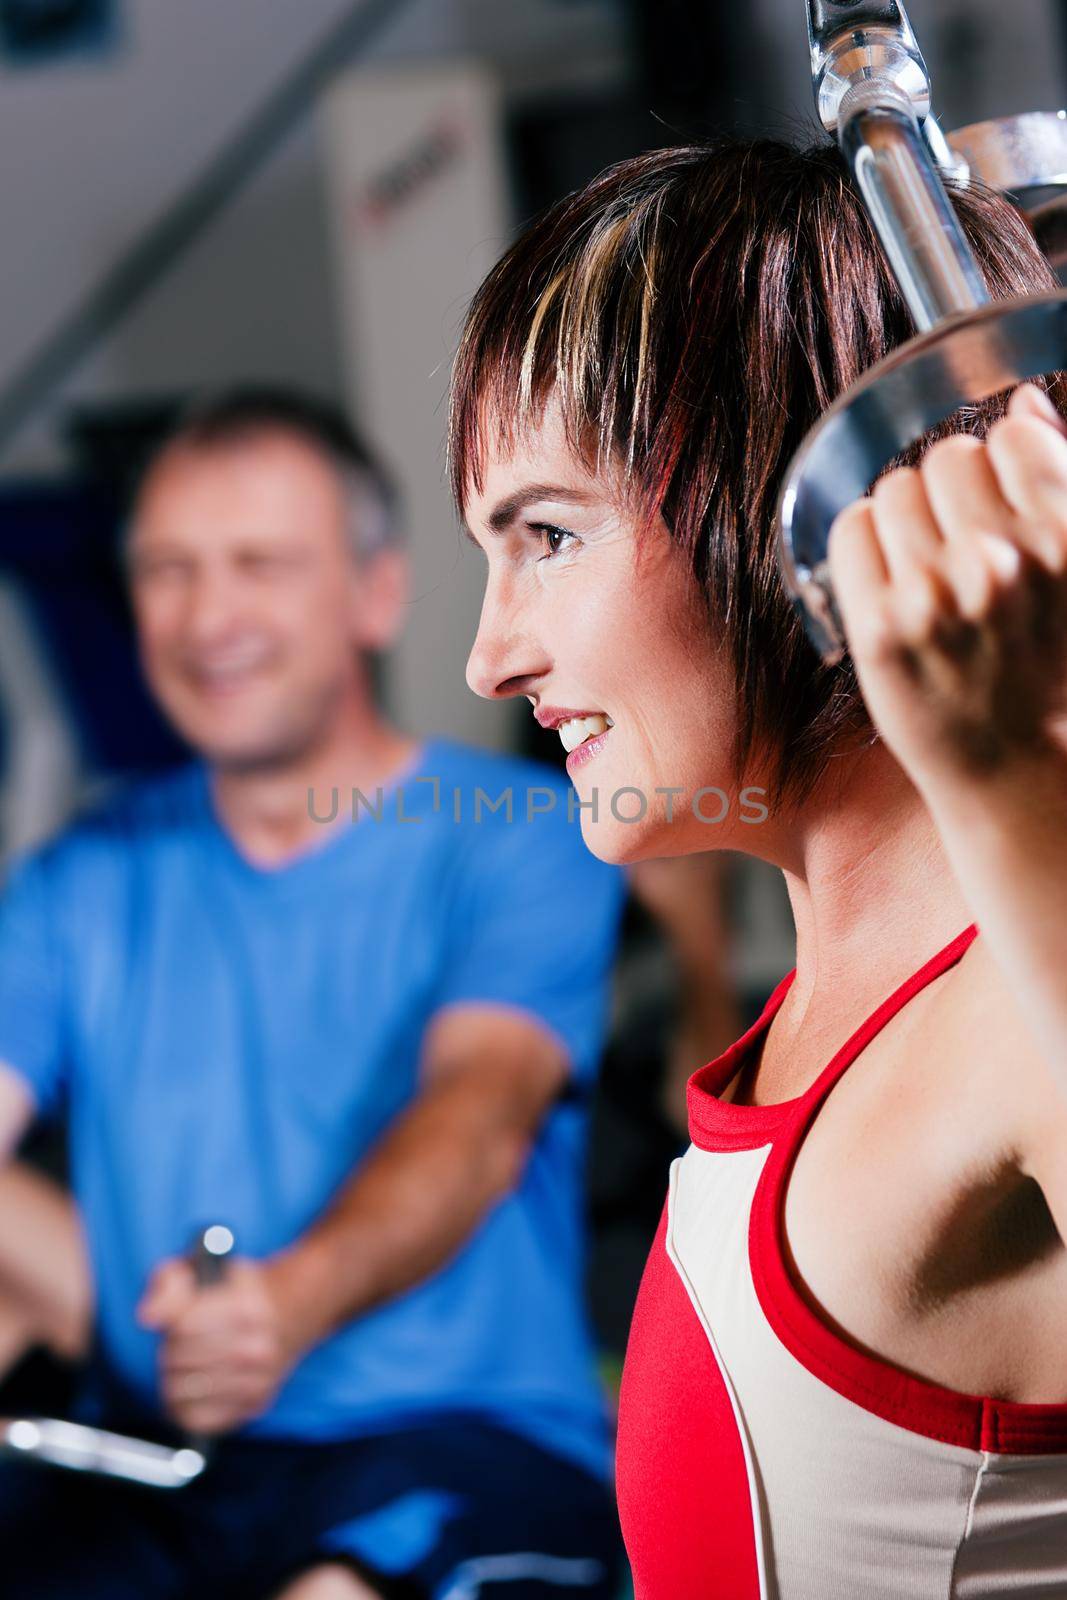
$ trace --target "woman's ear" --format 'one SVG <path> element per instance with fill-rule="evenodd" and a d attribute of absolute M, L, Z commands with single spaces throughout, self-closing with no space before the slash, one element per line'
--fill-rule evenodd
<path fill-rule="evenodd" d="M 405 621 L 410 592 L 410 561 L 405 551 L 386 549 L 358 563 L 354 570 L 352 584 L 353 601 L 352 614 L 354 642 L 363 650 L 384 651 L 394 643 Z"/>

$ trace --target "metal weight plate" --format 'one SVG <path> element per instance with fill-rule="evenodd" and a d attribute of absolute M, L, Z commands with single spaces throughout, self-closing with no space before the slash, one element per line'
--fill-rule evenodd
<path fill-rule="evenodd" d="M 1027 217 L 1038 244 L 1061 282 L 1067 284 L 1067 195 L 1060 195 L 1026 212 Z"/>
<path fill-rule="evenodd" d="M 977 123 L 952 131 L 946 135 L 950 148 L 966 162 L 971 172 L 989 187 L 1013 193 L 1067 183 L 1067 112 L 1061 110 L 1054 112 L 1034 112 Z"/>
<path fill-rule="evenodd" d="M 828 536 L 835 517 L 857 498 L 863 497 L 888 462 L 962 407 L 978 403 L 1025 380 L 1067 369 L 1067 290 L 1053 294 L 1002 300 L 946 321 L 906 343 L 865 374 L 823 414 L 791 461 L 778 502 L 779 563 L 787 589 L 799 610 L 809 637 L 827 665 L 840 661 L 846 650 L 844 631 L 832 595 L 827 558 Z"/>
<path fill-rule="evenodd" d="M 984 184 L 1011 195 L 1025 213 L 1039 245 L 1062 283 L 1067 283 L 1067 195 L 1059 194 L 1040 202 L 1040 192 L 1067 185 L 1067 110 L 1052 112 L 1028 113 L 974 124 L 956 130 L 947 136 L 950 148 Z"/>

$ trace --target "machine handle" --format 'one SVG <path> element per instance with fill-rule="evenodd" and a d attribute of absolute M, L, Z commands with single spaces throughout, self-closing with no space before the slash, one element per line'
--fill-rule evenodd
<path fill-rule="evenodd" d="M 224 1225 L 216 1223 L 203 1228 L 194 1237 L 187 1254 L 199 1288 L 213 1287 L 223 1281 L 226 1274 L 228 1262 L 235 1249 L 235 1239 L 231 1230 Z M 214 1445 L 214 1436 L 202 1434 L 188 1434 L 186 1447 L 201 1457 L 206 1465 L 210 1463 Z"/>
<path fill-rule="evenodd" d="M 96 1474 L 167 1490 L 180 1489 L 194 1480 L 205 1469 L 205 1458 L 193 1448 L 173 1448 L 60 1419 L 40 1417 L 0 1418 L 0 1454 L 37 1461 L 59 1469 Z"/>
<path fill-rule="evenodd" d="M 223 1224 L 213 1224 L 201 1230 L 195 1235 L 189 1250 L 189 1259 L 194 1271 L 198 1287 L 211 1287 L 221 1282 L 225 1275 L 228 1261 L 236 1246 L 233 1232 Z"/>
<path fill-rule="evenodd" d="M 921 121 L 930 110 L 930 78 L 903 5 L 870 0 L 849 4 L 841 0 L 808 0 L 807 19 L 812 82 L 818 114 L 823 127 L 832 134 L 839 129 L 842 103 L 855 88 L 891 88 Z"/>
<path fill-rule="evenodd" d="M 193 1435 L 178 1449 L 55 1418 L 37 1417 L 0 1417 L 0 1455 L 36 1460 L 61 1469 L 118 1478 L 161 1489 L 180 1489 L 198 1477 L 208 1465 L 212 1440 Z M 236 1242 L 229 1228 L 216 1224 L 197 1232 L 187 1253 L 199 1286 L 204 1287 L 221 1282 Z"/>

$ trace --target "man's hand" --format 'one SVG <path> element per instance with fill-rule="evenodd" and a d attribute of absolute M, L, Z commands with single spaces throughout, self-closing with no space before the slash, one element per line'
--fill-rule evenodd
<path fill-rule="evenodd" d="M 224 1281 L 209 1287 L 198 1287 L 191 1264 L 181 1258 L 163 1261 L 153 1273 L 136 1314 L 140 1325 L 161 1333 L 160 1368 L 164 1402 L 173 1419 L 189 1432 L 211 1434 L 226 1432 L 262 1414 L 270 1406 L 289 1371 L 302 1354 L 288 1334 L 277 1271 L 272 1264 L 237 1258 L 228 1264 Z"/>
<path fill-rule="evenodd" d="M 985 443 L 960 434 L 933 445 L 919 468 L 894 471 L 879 482 L 870 497 L 852 504 L 834 523 L 828 550 L 831 576 L 866 706 L 887 746 L 929 800 L 992 776 L 1063 762 L 1067 744 L 1067 431 L 1048 399 L 1031 384 L 1015 392 L 1006 417 L 993 426 Z"/>
<path fill-rule="evenodd" d="M 724 943 L 726 928 L 723 909 L 725 870 L 721 851 L 710 851 L 671 857 L 650 858 L 630 864 L 627 870 L 627 880 L 633 894 L 655 920 L 667 938 L 687 950 L 698 945 L 706 949 L 709 963 L 716 963 Z"/>
<path fill-rule="evenodd" d="M 169 1259 L 155 1269 L 137 1313 L 140 1324 L 163 1334 L 160 1357 L 163 1396 L 170 1415 L 192 1433 L 220 1433 L 241 1425 L 267 1410 L 287 1375 L 303 1354 L 364 1313 L 419 1284 L 463 1247 L 486 1215 L 519 1182 L 538 1127 L 567 1080 L 564 1046 L 544 1024 L 523 1010 L 491 1001 L 446 1006 L 432 1021 L 423 1042 L 420 1089 L 345 1183 L 328 1209 L 302 1237 L 267 1260 L 232 1259 L 220 1284 L 199 1289 L 188 1261 Z"/>

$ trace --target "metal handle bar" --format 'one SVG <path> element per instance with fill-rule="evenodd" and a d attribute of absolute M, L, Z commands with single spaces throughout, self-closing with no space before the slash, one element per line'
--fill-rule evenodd
<path fill-rule="evenodd" d="M 235 1240 L 232 1231 L 222 1224 L 215 1224 L 198 1231 L 190 1245 L 189 1258 L 199 1288 L 208 1288 L 221 1283 L 225 1277 L 229 1260 L 235 1248 Z M 201 1457 L 206 1465 L 210 1464 L 214 1443 L 212 1436 L 204 1434 L 188 1434 L 188 1448 Z"/>

